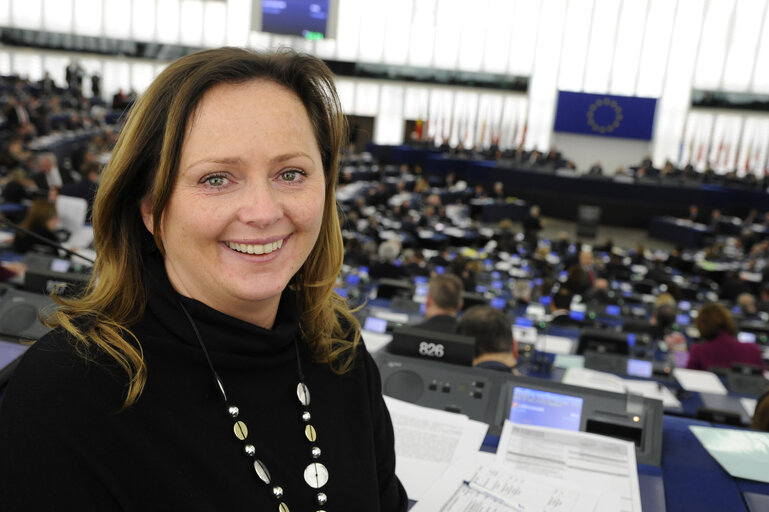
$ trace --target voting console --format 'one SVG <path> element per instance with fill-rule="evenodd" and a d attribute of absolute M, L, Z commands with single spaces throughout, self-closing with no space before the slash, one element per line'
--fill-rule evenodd
<path fill-rule="evenodd" d="M 490 424 L 489 434 L 498 435 L 506 418 L 515 423 L 530 424 L 596 433 L 630 441 L 636 445 L 637 462 L 659 466 L 661 461 L 663 405 L 661 401 L 630 394 L 623 394 L 579 387 L 546 380 L 515 376 L 508 373 L 411 358 L 381 351 L 374 355 L 380 369 L 384 394 L 402 400 L 427 407 L 466 414 L 469 418 Z"/>

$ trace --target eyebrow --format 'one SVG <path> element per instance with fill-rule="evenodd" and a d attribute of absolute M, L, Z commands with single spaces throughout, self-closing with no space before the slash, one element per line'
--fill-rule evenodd
<path fill-rule="evenodd" d="M 226 164 L 238 164 L 242 163 L 242 159 L 237 157 L 217 157 L 213 158 L 203 158 L 187 166 L 188 169 L 203 163 Z M 312 162 L 312 157 L 307 153 L 299 151 L 300 152 L 295 152 L 278 155 L 269 160 L 271 164 L 284 162 L 298 157 L 304 157 L 310 159 Z"/>

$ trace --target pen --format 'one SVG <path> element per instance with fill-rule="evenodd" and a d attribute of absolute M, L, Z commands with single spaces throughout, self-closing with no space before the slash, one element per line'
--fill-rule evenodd
<path fill-rule="evenodd" d="M 484 487 L 474 482 L 470 481 L 463 480 L 463 484 L 467 486 L 477 492 L 488 496 L 519 512 L 525 512 L 525 508 L 518 503 L 513 502 L 491 490 Z"/>

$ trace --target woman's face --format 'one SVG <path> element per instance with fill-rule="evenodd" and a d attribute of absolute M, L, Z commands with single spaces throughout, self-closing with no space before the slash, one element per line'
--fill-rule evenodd
<path fill-rule="evenodd" d="M 325 183 L 321 157 L 310 120 L 302 103 L 292 91 L 270 81 L 254 80 L 243 84 L 220 84 L 208 91 L 189 120 L 181 153 L 178 176 L 161 221 L 161 237 L 166 251 L 165 264 L 170 281 L 177 291 L 231 316 L 268 328 L 272 327 L 282 291 L 307 258 L 317 240 L 323 218 Z M 147 228 L 152 231 L 151 203 L 147 198 L 142 205 L 142 216 Z"/>

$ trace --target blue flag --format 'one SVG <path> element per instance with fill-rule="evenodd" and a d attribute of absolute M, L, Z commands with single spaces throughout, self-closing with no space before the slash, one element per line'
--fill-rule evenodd
<path fill-rule="evenodd" d="M 624 138 L 651 140 L 657 99 L 653 98 L 630 97 L 601 94 L 593 94 L 559 91 L 557 109 L 554 130 L 560 132 L 567 132 L 591 135 Z"/>

